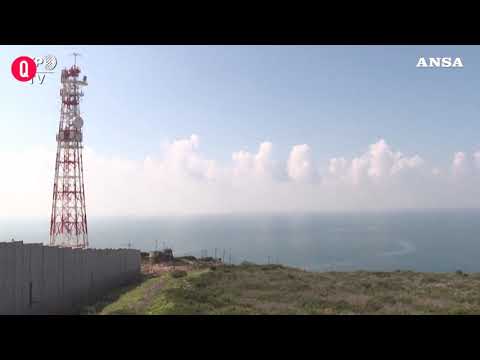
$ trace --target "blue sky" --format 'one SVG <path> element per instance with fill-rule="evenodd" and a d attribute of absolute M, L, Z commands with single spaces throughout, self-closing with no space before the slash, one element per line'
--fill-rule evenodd
<path fill-rule="evenodd" d="M 480 93 L 480 47 L 476 46 L 1 46 L 0 51 L 0 154 L 17 153 L 41 146 L 55 150 L 55 135 L 59 119 L 60 69 L 72 65 L 72 51 L 82 53 L 78 62 L 89 81 L 81 107 L 85 121 L 84 144 L 94 150 L 97 157 L 86 169 L 102 168 L 102 159 L 120 159 L 124 170 L 133 161 L 132 169 L 148 156 L 156 157 L 165 145 L 170 146 L 173 161 L 187 158 L 188 165 L 184 172 L 200 171 L 206 177 L 216 177 L 208 159 L 213 159 L 221 166 L 230 166 L 233 153 L 244 150 L 249 154 L 239 158 L 234 175 L 246 167 L 255 168 L 257 174 L 269 172 L 270 156 L 283 164 L 292 157 L 291 179 L 312 178 L 310 159 L 314 159 L 321 173 L 327 172 L 330 159 L 343 157 L 349 161 L 369 151 L 369 145 L 376 144 L 374 153 L 363 168 L 375 177 L 385 173 L 386 166 L 408 168 L 421 166 L 412 156 L 417 154 L 431 167 L 449 168 L 456 152 L 458 168 L 463 167 L 474 154 L 480 165 L 480 111 L 478 97 Z M 46 78 L 43 86 L 17 82 L 10 73 L 11 62 L 18 56 L 40 56 L 54 54 L 59 62 L 55 74 Z M 418 69 L 415 65 L 420 57 L 461 57 L 465 68 Z M 203 209 L 233 191 L 209 193 L 210 187 L 200 191 L 192 185 L 192 194 L 211 194 L 200 201 L 197 209 Z M 359 196 L 358 208 L 373 201 L 359 187 L 351 191 Z M 46 163 L 44 184 L 49 184 L 53 175 L 53 155 Z M 179 168 L 170 162 L 155 164 L 158 172 Z M 395 192 L 397 198 L 384 206 L 399 206 L 405 190 Z M 399 150 L 409 158 L 400 161 L 391 154 Z M 145 187 L 158 174 L 138 180 Z M 359 174 L 352 161 L 346 165 L 355 176 Z M 311 195 L 299 194 L 306 201 L 294 209 L 302 209 Z M 39 200 L 48 209 L 50 194 Z M 5 155 L 5 163 L 13 164 L 19 161 Z M 272 200 L 286 191 L 279 188 L 278 193 L 270 193 Z M 409 180 L 406 190 L 417 186 L 415 180 Z M 44 192 L 31 183 L 30 192 Z M 272 142 L 273 151 L 268 144 L 260 151 L 261 142 Z M 412 205 L 424 193 L 412 195 Z M 292 155 L 294 146 L 308 143 L 308 148 L 298 147 Z M 201 145 L 197 148 L 197 141 L 191 134 L 199 135 Z M 453 195 L 445 201 L 450 205 L 456 201 Z M 343 170 L 335 169 L 331 175 L 339 176 Z M 465 202 L 473 197 L 471 192 L 465 194 Z M 317 203 L 323 203 L 325 195 L 319 195 Z M 260 160 L 252 160 L 257 152 L 262 155 Z M 339 198 L 331 198 L 331 205 L 339 202 Z M 132 180 L 140 172 L 132 170 Z M 427 190 L 430 180 L 422 180 Z M 18 184 L 18 195 L 25 191 Z M 171 205 L 182 201 L 171 198 Z M 308 162 L 308 172 L 301 167 Z M 14 172 L 13 166 L 2 170 Z M 95 197 L 86 197 L 94 203 Z M 253 200 L 257 194 L 249 193 Z M 98 189 L 98 199 L 103 196 Z"/>
<path fill-rule="evenodd" d="M 443 46 L 71 46 L 3 46 L 0 55 L 0 95 L 2 99 L 0 130 L 0 149 L 17 149 L 34 144 L 51 144 L 58 124 L 59 104 L 59 71 L 41 86 L 18 83 L 10 74 L 10 64 L 16 56 L 52 54 L 59 58 L 58 70 L 72 61 L 71 51 L 79 51 L 83 56 L 78 60 L 90 82 L 82 106 L 86 123 L 85 142 L 99 152 L 137 158 L 158 151 L 160 142 L 197 134 L 202 138 L 202 151 L 208 156 L 227 162 L 237 149 L 254 150 L 262 140 L 272 141 L 280 158 L 286 157 L 291 146 L 298 143 L 309 143 L 318 161 L 335 156 L 352 156 L 380 137 L 404 151 L 419 153 L 432 161 L 445 162 L 453 151 L 472 150 L 479 145 L 480 124 L 478 120 L 480 84 L 480 48 L 472 46 L 455 47 Z M 414 66 L 419 56 L 460 56 L 466 66 L 462 69 L 418 69 Z"/>

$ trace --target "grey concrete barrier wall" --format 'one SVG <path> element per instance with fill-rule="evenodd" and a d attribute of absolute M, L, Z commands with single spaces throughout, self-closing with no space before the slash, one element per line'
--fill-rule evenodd
<path fill-rule="evenodd" d="M 45 246 L 41 244 L 24 244 L 20 242 L 0 243 L 0 314 L 65 314 L 76 313 L 81 307 L 94 302 L 111 289 L 127 284 L 135 280 L 140 275 L 141 267 L 141 256 L 139 250 L 129 249 L 76 249 Z"/>

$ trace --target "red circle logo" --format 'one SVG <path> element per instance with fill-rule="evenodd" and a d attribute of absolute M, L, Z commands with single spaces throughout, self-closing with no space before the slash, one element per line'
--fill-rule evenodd
<path fill-rule="evenodd" d="M 13 75 L 18 81 L 25 82 L 31 80 L 35 75 L 37 71 L 37 67 L 33 59 L 26 56 L 22 56 L 15 59 L 12 64 L 11 69 Z"/>

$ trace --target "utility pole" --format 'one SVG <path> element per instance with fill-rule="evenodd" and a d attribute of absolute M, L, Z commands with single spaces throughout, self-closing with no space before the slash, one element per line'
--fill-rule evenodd
<path fill-rule="evenodd" d="M 215 256 L 215 261 L 217 261 L 217 248 L 215 248 L 215 253 L 214 251 L 215 255 L 214 258 Z"/>
<path fill-rule="evenodd" d="M 222 263 L 223 262 L 224 264 L 225 254 L 225 249 L 223 249 Z"/>
<path fill-rule="evenodd" d="M 232 264 L 231 249 L 229 249 L 229 260 L 230 266 Z"/>

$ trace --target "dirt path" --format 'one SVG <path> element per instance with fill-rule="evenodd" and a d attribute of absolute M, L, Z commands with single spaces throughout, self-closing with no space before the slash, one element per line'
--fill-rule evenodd
<path fill-rule="evenodd" d="M 157 278 L 157 281 L 152 282 L 146 290 L 141 300 L 134 305 L 135 311 L 140 312 L 144 311 L 149 306 L 151 301 L 155 298 L 155 295 L 159 293 L 165 285 L 165 278 L 162 276 L 168 273 L 176 271 L 185 271 L 187 273 L 199 268 L 218 265 L 221 263 L 201 263 L 197 262 L 187 263 L 184 262 L 180 264 L 172 262 L 165 262 L 163 263 L 153 264 L 147 263 L 143 263 L 141 269 L 142 273 L 148 277 Z"/>
<path fill-rule="evenodd" d="M 149 306 L 152 299 L 154 299 L 156 293 L 158 293 L 162 288 L 164 284 L 164 279 L 160 278 L 155 282 L 147 289 L 146 289 L 145 293 L 141 300 L 136 303 L 134 307 L 135 311 L 140 312 Z"/>
<path fill-rule="evenodd" d="M 193 269 L 193 265 L 174 265 L 166 263 L 162 263 L 160 264 L 148 264 L 142 265 L 142 273 L 149 276 L 161 275 L 165 273 L 171 272 L 176 270 L 180 270 L 189 272 Z"/>

